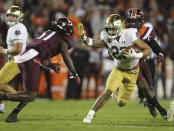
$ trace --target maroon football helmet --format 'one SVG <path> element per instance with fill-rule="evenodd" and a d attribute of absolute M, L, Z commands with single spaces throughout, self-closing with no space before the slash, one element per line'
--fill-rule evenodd
<path fill-rule="evenodd" d="M 60 33 L 64 33 L 69 35 L 73 35 L 74 31 L 73 29 L 73 25 L 71 21 L 67 18 L 65 17 L 60 17 L 62 18 L 57 18 L 51 23 L 50 28 L 50 29 Z"/>
<path fill-rule="evenodd" d="M 128 28 L 138 28 L 139 29 L 142 25 L 144 22 L 144 14 L 142 10 L 138 8 L 130 8 L 132 9 L 128 9 L 126 13 L 126 15 L 125 22 Z"/>

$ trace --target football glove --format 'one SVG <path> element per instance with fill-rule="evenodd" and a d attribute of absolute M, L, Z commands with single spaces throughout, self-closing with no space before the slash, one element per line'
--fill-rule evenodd
<path fill-rule="evenodd" d="M 58 63 L 48 63 L 47 67 L 53 70 L 54 72 L 59 73 L 60 71 L 60 66 L 59 68 L 60 64 Z"/>
<path fill-rule="evenodd" d="M 142 52 L 136 53 L 134 49 L 132 47 L 129 52 L 124 52 L 124 54 L 123 54 L 126 58 L 135 59 L 139 59 L 143 57 L 143 53 Z"/>
<path fill-rule="evenodd" d="M 82 23 L 80 23 L 77 25 L 78 35 L 83 41 L 86 40 L 87 36 L 86 38 L 86 33 L 84 29 L 84 27 Z"/>

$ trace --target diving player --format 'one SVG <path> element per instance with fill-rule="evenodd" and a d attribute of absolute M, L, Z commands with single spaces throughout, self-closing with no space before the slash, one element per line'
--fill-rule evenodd
<path fill-rule="evenodd" d="M 21 55 L 17 56 L 14 58 L 16 63 L 20 63 L 18 65 L 23 76 L 23 83 L 26 89 L 26 91 L 13 93 L 1 94 L 0 95 L 0 100 L 8 100 L 13 101 L 20 102 L 6 118 L 6 122 L 17 122 L 18 120 L 17 116 L 20 111 L 27 105 L 27 103 L 32 101 L 36 98 L 40 80 L 40 62 L 51 57 L 61 54 L 65 63 L 69 69 L 72 74 L 71 78 L 75 79 L 77 83 L 77 85 L 80 81 L 79 77 L 75 69 L 70 56 L 69 57 L 68 51 L 73 45 L 73 37 L 72 39 L 73 31 L 73 27 L 72 22 L 65 17 L 62 18 L 56 19 L 50 24 L 49 30 L 46 31 L 42 33 L 42 35 L 38 38 L 30 42 L 27 46 L 25 51 Z"/>

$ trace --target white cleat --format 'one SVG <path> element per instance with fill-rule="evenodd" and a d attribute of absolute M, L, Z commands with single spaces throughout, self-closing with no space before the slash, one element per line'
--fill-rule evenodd
<path fill-rule="evenodd" d="M 173 100 L 170 105 L 169 109 L 167 113 L 167 119 L 169 122 L 173 121 L 174 111 L 174 100 Z"/>
<path fill-rule="evenodd" d="M 83 119 L 83 123 L 91 123 L 91 122 L 93 118 L 92 116 L 88 115 Z"/>
<path fill-rule="evenodd" d="M 0 109 L 0 113 L 5 113 L 6 112 L 5 107 L 4 109 Z"/>

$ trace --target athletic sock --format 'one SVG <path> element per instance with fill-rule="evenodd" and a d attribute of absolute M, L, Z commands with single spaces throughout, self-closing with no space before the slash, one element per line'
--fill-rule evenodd
<path fill-rule="evenodd" d="M 4 110 L 5 107 L 4 104 L 0 104 L 0 110 Z"/>
<path fill-rule="evenodd" d="M 95 111 L 91 109 L 88 114 L 89 115 L 93 117 L 95 113 Z"/>

